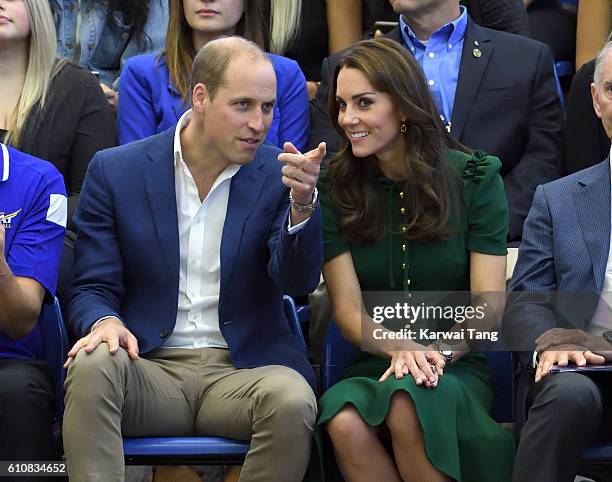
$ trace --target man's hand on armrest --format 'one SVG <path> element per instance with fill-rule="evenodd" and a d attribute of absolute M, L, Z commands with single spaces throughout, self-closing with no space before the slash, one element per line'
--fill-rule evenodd
<path fill-rule="evenodd" d="M 138 359 L 138 342 L 136 338 L 124 325 L 117 317 L 110 317 L 100 320 L 91 332 L 86 336 L 77 341 L 67 355 L 67 359 L 64 365 L 65 368 L 68 368 L 78 353 L 82 348 L 87 353 L 91 353 L 102 343 L 107 343 L 109 351 L 113 356 L 121 347 L 127 350 L 130 359 L 134 360 Z"/>

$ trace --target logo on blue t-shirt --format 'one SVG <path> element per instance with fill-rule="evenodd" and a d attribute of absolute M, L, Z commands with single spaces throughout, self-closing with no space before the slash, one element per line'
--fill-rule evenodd
<path fill-rule="evenodd" d="M 4 212 L 0 211 L 0 222 L 5 229 L 8 229 L 12 227 L 12 221 L 21 211 L 21 209 L 18 210 L 12 213 L 6 214 Z"/>

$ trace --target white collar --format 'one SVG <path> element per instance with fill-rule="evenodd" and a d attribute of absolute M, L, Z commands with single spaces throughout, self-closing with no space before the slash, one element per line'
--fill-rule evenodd
<path fill-rule="evenodd" d="M 2 176 L 0 180 L 2 182 L 7 181 L 9 177 L 9 155 L 8 150 L 5 145 L 6 144 L 0 143 L 0 148 L 2 152 Z"/>

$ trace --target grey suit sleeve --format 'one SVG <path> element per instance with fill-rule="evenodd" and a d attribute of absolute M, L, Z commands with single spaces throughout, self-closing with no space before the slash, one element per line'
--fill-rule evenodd
<path fill-rule="evenodd" d="M 539 186 L 535 193 L 532 207 L 525 223 L 523 238 L 510 286 L 504 322 L 504 337 L 510 350 L 519 352 L 519 360 L 526 365 L 530 364 L 536 344 L 535 339 L 541 334 L 557 325 L 554 309 L 554 298 L 557 287 L 555 268 L 553 238 L 553 225 L 551 215 L 543 186 Z"/>

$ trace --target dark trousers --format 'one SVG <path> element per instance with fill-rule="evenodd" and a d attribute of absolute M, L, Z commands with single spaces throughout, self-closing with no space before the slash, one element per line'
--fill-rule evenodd
<path fill-rule="evenodd" d="M 582 452 L 591 444 L 609 434 L 610 400 L 608 386 L 612 380 L 609 374 L 589 375 L 568 372 L 548 375 L 540 383 L 532 385 L 527 395 L 526 407 L 528 408 L 527 420 L 521 431 L 519 444 L 514 465 L 513 482 L 573 482 L 580 460 Z M 533 377 L 533 373 L 522 375 Z"/>
<path fill-rule="evenodd" d="M 57 459 L 57 452 L 52 433 L 53 411 L 53 390 L 46 363 L 38 360 L 1 360 L 0 361 L 0 461 L 49 461 Z M 30 477 L 15 477 L 14 480 L 22 482 L 43 479 Z M 44 478 L 49 481 L 54 479 L 48 477 Z M 1 477 L 3 481 L 9 479 Z"/>

